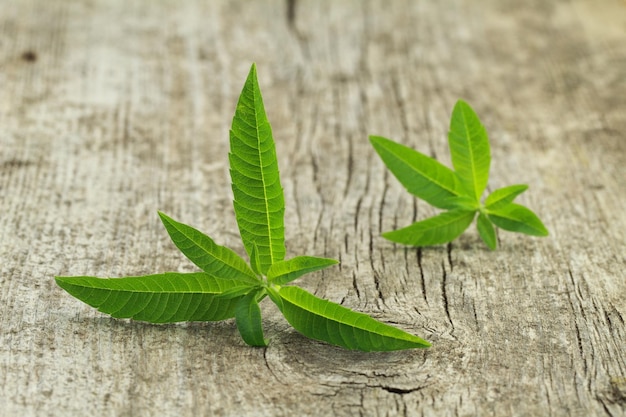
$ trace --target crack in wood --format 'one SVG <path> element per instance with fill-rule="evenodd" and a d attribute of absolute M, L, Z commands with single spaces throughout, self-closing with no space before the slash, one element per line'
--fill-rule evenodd
<path fill-rule="evenodd" d="M 290 28 L 294 28 L 295 26 L 296 14 L 296 0 L 286 0 L 286 15 L 287 23 Z"/>
<path fill-rule="evenodd" d="M 427 304 L 428 305 L 429 304 L 427 294 L 424 271 L 422 261 L 422 248 L 417 248 L 416 252 L 417 264 L 419 269 L 420 275 L 420 277 L 421 289 L 423 297 Z"/>
<path fill-rule="evenodd" d="M 447 253 L 447 257 L 451 272 L 453 271 L 454 267 L 452 260 L 452 251 L 453 247 L 451 242 L 446 245 Z"/>
<path fill-rule="evenodd" d="M 352 285 L 355 291 L 356 295 L 358 299 L 361 299 L 361 294 L 359 290 L 358 285 L 357 276 L 355 271 L 353 271 L 352 274 Z"/>
<path fill-rule="evenodd" d="M 406 142 L 408 138 L 409 129 L 407 112 L 405 107 L 405 103 L 400 90 L 400 83 L 399 78 L 397 72 L 393 72 L 391 79 L 393 95 L 398 110 L 400 114 L 400 121 L 403 129 L 402 142 Z"/>
<path fill-rule="evenodd" d="M 409 394 L 420 391 L 421 390 L 425 388 L 422 386 L 417 387 L 413 388 L 401 388 L 397 387 L 380 385 L 380 386 L 376 387 L 379 388 L 383 390 L 393 394 L 404 395 Z"/>
<path fill-rule="evenodd" d="M 279 384 L 285 385 L 285 382 L 275 373 L 273 368 L 270 364 L 270 360 L 268 358 L 269 347 L 264 347 L 263 350 L 263 359 L 266 367 L 270 373 Z"/>
<path fill-rule="evenodd" d="M 385 169 L 383 176 L 384 185 L 383 186 L 383 191 L 381 197 L 380 203 L 378 209 L 378 234 L 382 234 L 383 221 L 383 217 L 385 201 L 387 194 L 389 186 L 388 185 L 388 170 Z"/>
<path fill-rule="evenodd" d="M 447 274 L 444 262 L 442 260 L 442 268 L 443 276 L 441 282 L 442 299 L 444 307 L 445 312 L 449 322 L 452 327 L 453 331 L 455 328 L 454 324 L 451 318 L 449 307 L 449 303 L 448 298 L 446 286 L 447 278 Z"/>
<path fill-rule="evenodd" d="M 581 330 L 577 319 L 578 313 L 577 315 L 579 309 L 575 308 L 572 298 L 571 294 L 572 292 L 578 295 L 576 289 L 576 284 L 571 268 L 568 268 L 568 274 L 573 288 L 570 294 L 569 301 L 574 317 L 574 324 L 577 343 L 578 349 L 583 365 L 583 370 L 585 375 L 589 374 L 588 373 L 588 367 L 583 346 L 583 340 L 581 334 Z M 579 301 L 579 306 L 580 308 L 580 299 Z"/>
<path fill-rule="evenodd" d="M 377 290 L 378 297 L 384 306 L 385 304 L 386 306 L 386 301 L 382 291 L 381 289 L 380 278 L 378 273 L 374 271 L 373 276 L 374 281 L 376 292 Z"/>
<path fill-rule="evenodd" d="M 354 229 L 355 235 L 358 229 L 358 220 L 362 203 L 363 198 L 364 197 L 360 196 L 357 201 L 355 208 L 354 222 L 353 223 Z"/>
<path fill-rule="evenodd" d="M 346 172 L 346 178 L 344 190 L 343 194 L 344 198 L 348 196 L 351 188 L 353 174 L 354 168 L 354 154 L 352 136 L 348 134 L 348 150 Z"/>

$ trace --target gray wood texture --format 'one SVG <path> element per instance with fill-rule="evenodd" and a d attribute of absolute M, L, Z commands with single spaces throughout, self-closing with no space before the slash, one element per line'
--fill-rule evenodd
<path fill-rule="evenodd" d="M 626 416 L 626 214 L 626 4 L 623 0 L 505 1 L 83 1 L 1 1 L 0 5 L 0 416 L 307 416 L 311 415 L 366 416 Z M 251 63 L 256 61 L 268 115 L 273 126 L 286 201 L 287 256 L 303 254 L 340 258 L 341 266 L 303 278 L 299 284 L 317 294 L 424 337 L 434 343 L 431 349 L 371 354 L 347 351 L 307 339 L 294 332 L 268 301 L 262 302 L 268 349 L 247 348 L 232 322 L 159 325 L 112 319 L 70 297 L 53 283 L 53 275 L 125 276 L 155 272 L 196 270 L 171 244 L 156 215 L 158 209 L 194 226 L 243 254 L 232 209 L 227 162 L 228 130 L 240 90 Z M 435 209 L 411 197 L 386 170 L 367 140 L 368 133 L 387 136 L 449 163 L 446 136 L 451 109 L 458 98 L 464 98 L 478 111 L 490 134 L 493 155 L 490 189 L 519 182 L 531 187 L 519 200 L 537 212 L 552 234 L 543 240 L 500 231 L 498 251 L 488 252 L 473 227 L 453 244 L 419 250 L 394 245 L 378 235 L 435 213 Z"/>

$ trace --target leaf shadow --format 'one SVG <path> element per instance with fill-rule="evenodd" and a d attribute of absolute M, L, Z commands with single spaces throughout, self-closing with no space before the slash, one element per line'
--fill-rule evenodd
<path fill-rule="evenodd" d="M 416 358 L 423 358 L 426 349 L 415 349 L 380 352 L 379 351 L 367 352 L 356 350 L 351 350 L 306 337 L 292 328 L 286 328 L 275 333 L 270 347 L 281 351 L 281 355 L 285 358 L 289 357 L 298 361 L 304 359 L 312 365 L 318 364 L 339 369 L 353 369 L 362 365 L 367 369 L 374 369 L 382 364 L 403 363 L 414 362 Z"/>
<path fill-rule="evenodd" d="M 236 344 L 240 338 L 234 319 L 230 319 L 217 322 L 187 322 L 165 323 L 153 323 L 128 319 L 123 319 L 106 316 L 100 317 L 80 317 L 73 322 L 81 325 L 88 324 L 91 328 L 103 333 L 111 333 L 115 336 L 122 336 L 129 339 L 139 335 L 143 336 L 148 335 L 152 337 L 178 337 L 183 336 L 187 339 L 199 337 L 203 339 L 214 340 L 223 340 L 223 343 L 227 343 Z"/>

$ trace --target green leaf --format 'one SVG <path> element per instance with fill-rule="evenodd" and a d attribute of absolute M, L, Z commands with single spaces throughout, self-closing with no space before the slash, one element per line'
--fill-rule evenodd
<path fill-rule="evenodd" d="M 261 317 L 261 311 L 257 299 L 258 292 L 251 292 L 244 297 L 240 299 L 236 307 L 235 315 L 237 327 L 242 337 L 247 344 L 252 346 L 261 347 L 267 346 L 269 344 L 264 337 L 263 333 Z"/>
<path fill-rule="evenodd" d="M 454 210 L 448 211 L 398 230 L 383 233 L 383 237 L 391 241 L 408 245 L 419 246 L 426 246 L 447 243 L 455 239 L 463 233 L 472 222 L 475 216 L 475 211 Z"/>
<path fill-rule="evenodd" d="M 486 208 L 490 210 L 496 210 L 504 207 L 508 205 L 513 202 L 516 197 L 528 189 L 528 185 L 522 184 L 517 185 L 513 185 L 501 188 L 494 191 L 486 198 L 485 203 Z"/>
<path fill-rule="evenodd" d="M 477 211 L 481 205 L 472 197 L 467 196 L 463 195 L 448 198 L 445 203 L 450 205 L 451 209 L 460 209 L 466 211 Z"/>
<path fill-rule="evenodd" d="M 128 318 L 155 323 L 190 321 L 218 321 L 234 316 L 238 298 L 219 298 L 221 294 L 236 288 L 247 288 L 238 281 L 221 279 L 206 273 L 169 273 L 124 278 L 101 278 L 84 276 L 76 277 L 55 277 L 56 283 L 70 294 L 93 307 L 116 318 Z"/>
<path fill-rule="evenodd" d="M 495 250 L 497 246 L 497 242 L 495 230 L 491 222 L 486 214 L 480 213 L 477 220 L 477 228 L 480 236 L 485 243 L 491 250 Z"/>
<path fill-rule="evenodd" d="M 246 281 L 252 285 L 259 282 L 258 278 L 243 259 L 230 249 L 216 244 L 213 240 L 201 232 L 194 228 L 174 220 L 161 212 L 158 212 L 161 219 L 174 244 L 179 248 L 183 254 L 204 271 L 208 273 L 224 279 L 234 279 Z"/>
<path fill-rule="evenodd" d="M 262 288 L 260 283 L 254 286 L 239 286 L 228 289 L 218 295 L 220 299 L 226 299 L 239 298 L 249 293 L 250 293 L 251 289 Z"/>
<path fill-rule="evenodd" d="M 267 275 L 269 282 L 278 285 L 283 285 L 296 279 L 308 273 L 323 269 L 338 263 L 339 262 L 333 259 L 307 256 L 299 256 L 288 260 L 279 262 L 272 265 L 269 269 Z"/>
<path fill-rule="evenodd" d="M 490 219 L 495 225 L 505 230 L 522 233 L 534 236 L 547 236 L 548 232 L 544 225 L 534 212 L 524 206 L 513 203 L 508 204 L 510 205 L 494 210 L 490 209 L 487 211 Z"/>
<path fill-rule="evenodd" d="M 478 202 L 487 185 L 491 160 L 490 147 L 486 130 L 473 110 L 466 102 L 459 100 L 454 107 L 451 118 L 450 129 L 448 137 L 452 163 L 459 178 L 466 189 Z"/>
<path fill-rule="evenodd" d="M 399 329 L 378 321 L 365 314 L 354 311 L 329 301 L 318 298 L 312 294 L 298 287 L 281 287 L 277 292 L 271 291 L 270 296 L 278 305 L 288 322 L 298 331 L 308 337 L 326 342 L 349 349 L 365 351 L 388 351 L 405 349 L 430 347 L 430 343 L 418 337 Z"/>
<path fill-rule="evenodd" d="M 283 260 L 285 255 L 284 234 L 284 201 L 283 190 L 280 183 L 278 165 L 272 131 L 265 112 L 260 90 L 258 85 L 255 65 L 252 65 L 239 99 L 230 132 L 230 152 L 229 157 L 236 218 L 244 245 L 248 254 L 252 254 L 254 242 L 257 244 L 261 270 L 264 275 L 273 263 Z"/>
<path fill-rule="evenodd" d="M 370 135 L 370 142 L 387 167 L 409 192 L 436 207 L 446 209 L 454 208 L 450 201 L 452 197 L 462 195 L 463 191 L 455 173 L 449 168 L 434 159 L 403 145 L 397 143 L 385 138 Z"/>
<path fill-rule="evenodd" d="M 261 274 L 261 265 L 259 255 L 258 246 L 254 242 L 252 249 L 252 251 L 250 255 L 250 264 L 253 270 L 256 274 Z"/>

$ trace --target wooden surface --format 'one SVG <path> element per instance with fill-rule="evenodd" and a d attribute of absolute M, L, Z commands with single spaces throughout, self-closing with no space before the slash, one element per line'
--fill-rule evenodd
<path fill-rule="evenodd" d="M 262 416 L 353 415 L 376 416 L 626 416 L 626 214 L 626 3 L 622 1 L 288 1 L 54 1 L 2 1 L 0 7 L 0 416 Z M 434 343 L 431 349 L 377 354 L 352 353 L 295 334 L 267 300 L 262 305 L 270 348 L 257 350 L 244 345 L 233 322 L 156 325 L 112 319 L 70 297 L 54 284 L 53 275 L 124 276 L 171 270 L 191 271 L 195 268 L 171 244 L 156 215 L 157 208 L 196 227 L 243 254 L 234 219 L 227 166 L 228 130 L 240 90 L 251 63 L 256 61 L 268 115 L 273 125 L 287 206 L 285 222 L 288 256 L 303 254 L 340 258 L 341 265 L 298 282 L 317 294 L 420 335 Z M 450 112 L 457 98 L 467 99 L 478 112 L 490 133 L 493 159 L 490 189 L 516 183 L 531 185 L 520 201 L 539 213 L 552 235 L 542 239 L 502 232 L 498 252 L 487 251 L 473 228 L 451 245 L 418 250 L 390 244 L 378 234 L 436 213 L 433 208 L 412 198 L 385 169 L 366 139 L 369 133 L 391 137 L 449 164 L 446 137 Z"/>

